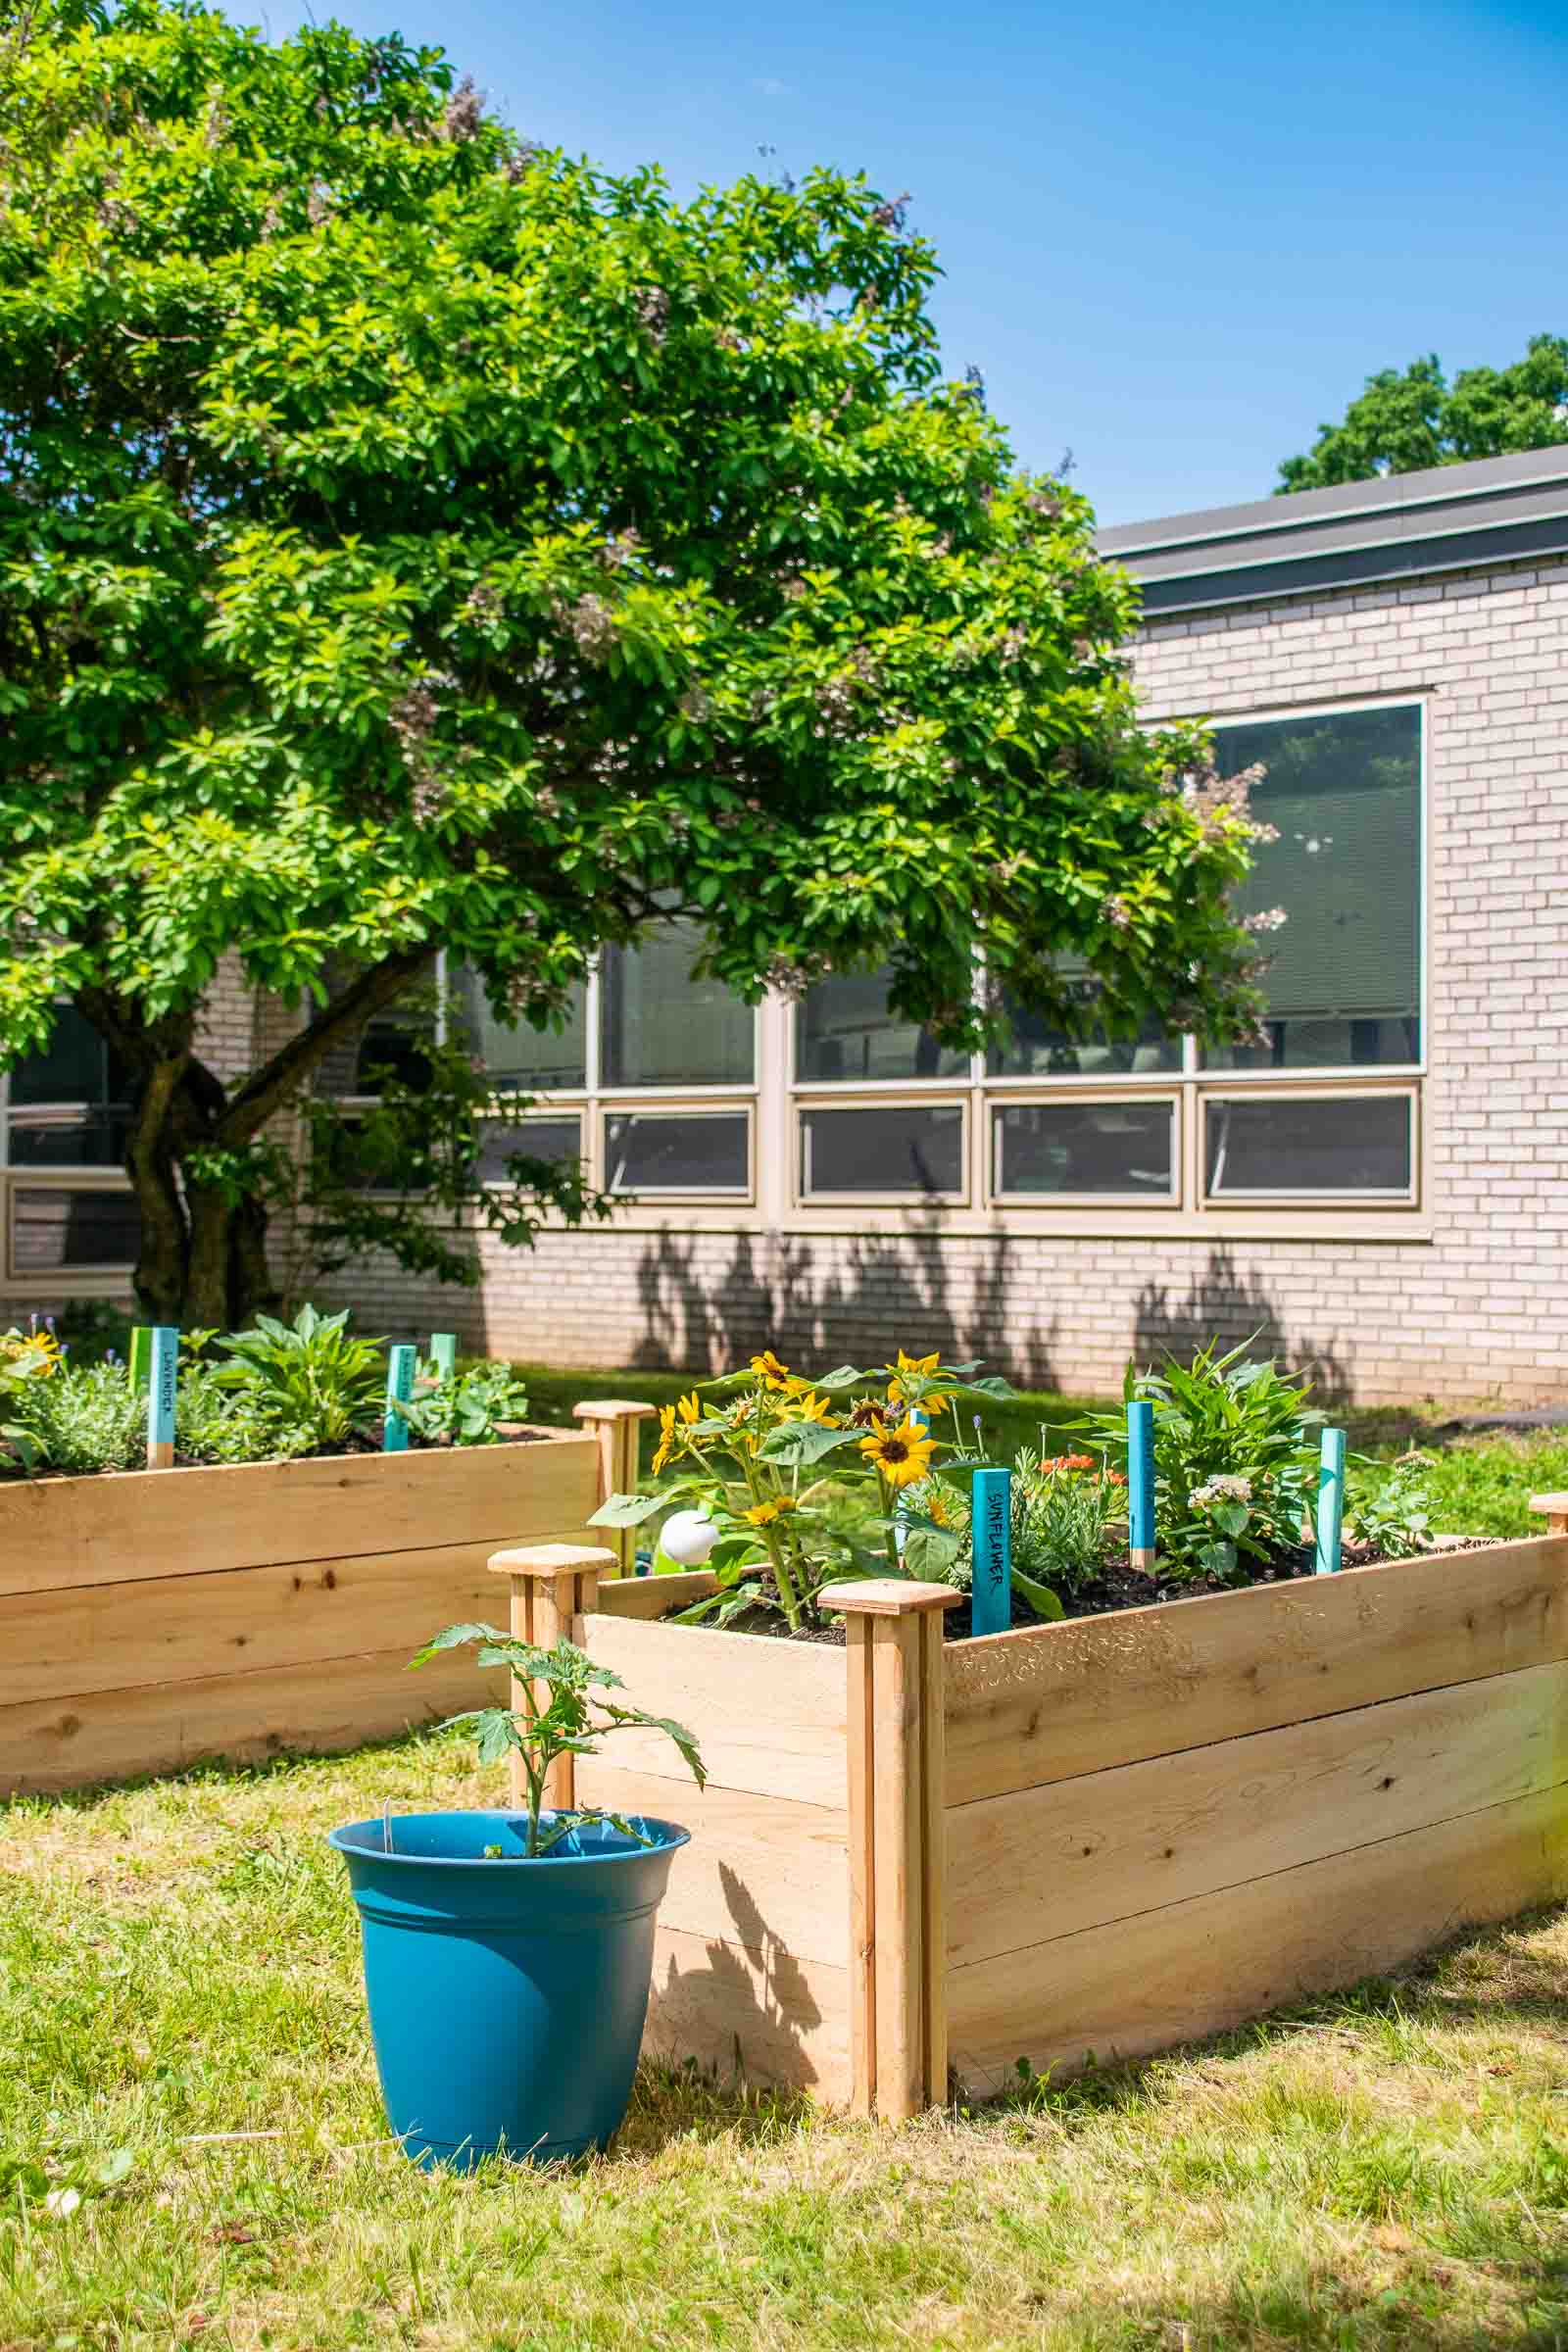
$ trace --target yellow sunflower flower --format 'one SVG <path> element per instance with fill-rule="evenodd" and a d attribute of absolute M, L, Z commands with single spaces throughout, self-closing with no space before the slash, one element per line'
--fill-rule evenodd
<path fill-rule="evenodd" d="M 758 1527 L 767 1526 L 777 1521 L 784 1513 L 797 1507 L 796 1498 L 788 1494 L 781 1494 L 776 1497 L 751 1507 L 744 1514 L 747 1521 Z"/>
<path fill-rule="evenodd" d="M 702 1418 L 703 1410 L 698 1395 L 695 1391 L 688 1396 L 683 1396 L 678 1399 L 677 1408 L 682 1423 L 688 1426 L 694 1425 Z"/>
<path fill-rule="evenodd" d="M 923 1377 L 930 1377 L 936 1373 L 940 1359 L 940 1351 L 934 1351 L 919 1359 L 911 1358 L 900 1348 L 895 1370 L 900 1373 L 908 1373 Z"/>
<path fill-rule="evenodd" d="M 786 1388 L 790 1377 L 788 1369 L 770 1348 L 750 1358 L 750 1366 L 753 1372 L 759 1376 L 769 1390 L 782 1390 Z"/>
<path fill-rule="evenodd" d="M 792 1399 L 793 1411 L 791 1417 L 832 1428 L 840 1426 L 836 1415 L 832 1412 L 829 1399 L 808 1389 L 804 1394 L 796 1394 Z"/>
<path fill-rule="evenodd" d="M 660 1439 L 652 1462 L 652 1469 L 655 1475 L 662 1471 L 674 1449 L 676 1409 L 672 1403 L 660 1408 Z"/>
<path fill-rule="evenodd" d="M 895 1427 L 885 1426 L 874 1430 L 859 1442 L 859 1450 L 872 1462 L 886 1482 L 896 1489 L 918 1483 L 928 1476 L 936 1441 L 910 1417 Z"/>

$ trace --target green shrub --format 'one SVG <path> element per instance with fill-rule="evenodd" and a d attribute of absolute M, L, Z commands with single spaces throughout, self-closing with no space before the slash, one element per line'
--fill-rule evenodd
<path fill-rule="evenodd" d="M 421 1363 L 413 1399 L 398 1407 L 415 1435 L 428 1443 L 463 1446 L 498 1443 L 503 1425 L 524 1420 L 528 1407 L 527 1389 L 506 1362 L 481 1362 L 444 1379 L 432 1365 Z"/>
<path fill-rule="evenodd" d="M 1434 1503 L 1429 1478 L 1436 1464 L 1432 1454 L 1414 1450 L 1390 1467 L 1359 1459 L 1347 1480 L 1346 1527 L 1355 1540 L 1375 1543 L 1386 1557 L 1407 1556 L 1430 1548 Z"/>
<path fill-rule="evenodd" d="M 340 1447 L 357 1435 L 378 1438 L 385 1410 L 385 1343 L 350 1336 L 348 1309 L 326 1317 L 307 1303 L 291 1325 L 259 1314 L 252 1329 L 216 1340 L 227 1360 L 215 1371 L 216 1382 L 247 1401 L 270 1441 L 288 1442 L 292 1451 Z"/>
<path fill-rule="evenodd" d="M 49 1377 L 29 1381 L 24 1389 L 13 1389 L 8 1398 L 8 1421 L 39 1465 L 75 1475 L 141 1467 L 145 1461 L 147 1411 L 146 1396 L 130 1389 L 124 1366 L 106 1362 L 78 1369 L 63 1363 Z"/>
<path fill-rule="evenodd" d="M 1125 1399 L 1147 1398 L 1153 1403 L 1156 1535 L 1161 1570 L 1167 1577 L 1247 1582 L 1250 1561 L 1260 1565 L 1300 1545 L 1315 1502 L 1321 1412 L 1307 1404 L 1306 1377 L 1282 1374 L 1275 1362 L 1248 1359 L 1246 1342 L 1222 1354 L 1213 1341 L 1185 1367 L 1168 1354 L 1159 1373 L 1127 1371 Z M 1091 1412 L 1072 1425 L 1125 1471 L 1127 1447 L 1125 1410 Z"/>

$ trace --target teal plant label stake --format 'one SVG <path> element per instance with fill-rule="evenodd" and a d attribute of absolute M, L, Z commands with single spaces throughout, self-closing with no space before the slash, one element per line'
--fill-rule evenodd
<path fill-rule="evenodd" d="M 152 1327 L 149 1332 L 149 1361 L 147 1463 L 148 1469 L 165 1469 L 172 1467 L 179 1333 L 176 1327 Z"/>
<path fill-rule="evenodd" d="M 1337 1573 L 1341 1568 L 1347 1437 L 1344 1429 L 1326 1428 L 1322 1431 L 1317 1497 L 1314 1572 L 1319 1575 Z"/>
<path fill-rule="evenodd" d="M 1152 1573 L 1156 1553 L 1153 1404 L 1142 1398 L 1127 1405 L 1129 1527 L 1129 1554 L 1132 1567 Z"/>
<path fill-rule="evenodd" d="M 129 1384 L 132 1390 L 146 1390 L 150 1381 L 153 1334 L 152 1327 L 140 1326 L 132 1328 L 129 1337 L 129 1348 L 127 1370 Z"/>
<path fill-rule="evenodd" d="M 1010 1505 L 1011 1471 L 1006 1468 L 982 1468 L 973 1473 L 971 1512 L 973 1576 L 971 1629 L 975 1637 L 1007 1631 L 1011 1616 Z"/>
<path fill-rule="evenodd" d="M 413 1395 L 416 1350 L 413 1345 L 398 1345 L 390 1349 L 386 1394 L 388 1406 L 383 1426 L 383 1451 L 407 1450 L 409 1443 L 409 1430 L 406 1418 L 394 1408 L 396 1403 L 409 1401 Z"/>
<path fill-rule="evenodd" d="M 457 1346 L 456 1334 L 436 1333 L 431 1335 L 429 1343 L 429 1360 L 439 1380 L 444 1383 L 451 1382 L 455 1376 Z"/>

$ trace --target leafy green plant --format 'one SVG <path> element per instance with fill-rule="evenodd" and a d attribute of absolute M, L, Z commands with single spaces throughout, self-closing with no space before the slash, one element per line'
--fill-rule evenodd
<path fill-rule="evenodd" d="M 1402 1456 L 1391 1468 L 1358 1458 L 1347 1482 L 1346 1522 L 1355 1540 L 1375 1544 L 1386 1557 L 1403 1557 L 1431 1548 L 1434 1502 L 1430 1475 L 1437 1465 L 1433 1454 L 1416 1449 Z"/>
<path fill-rule="evenodd" d="M 1060 1592 L 1080 1590 L 1100 1572 L 1126 1505 L 1125 1476 L 1086 1453 L 1048 1453 L 1045 1430 L 1038 1445 L 1015 1453 L 1010 1494 L 1010 1547 L 1012 1584 L 1040 1617 L 1054 1621 L 1066 1614 Z M 930 1574 L 966 1591 L 972 1586 L 971 1494 L 968 1483 L 950 1466 L 916 1496 L 928 1520 L 956 1539 L 956 1548 L 946 1558 L 924 1526 L 911 1540 L 906 1558 L 916 1574 Z"/>
<path fill-rule="evenodd" d="M 977 1364 L 943 1365 L 937 1352 L 915 1359 L 899 1350 L 896 1362 L 868 1371 L 844 1365 L 816 1379 L 795 1373 L 769 1349 L 752 1357 L 748 1370 L 700 1389 L 661 1408 L 660 1440 L 652 1462 L 656 1479 L 672 1461 L 678 1467 L 650 1492 L 610 1497 L 589 1524 L 633 1527 L 680 1502 L 696 1508 L 716 1531 L 710 1559 L 720 1590 L 684 1613 L 693 1620 L 712 1615 L 721 1624 L 753 1607 L 779 1610 L 793 1631 L 819 1621 L 819 1591 L 844 1578 L 905 1574 L 899 1532 L 943 1536 L 917 1499 L 945 1444 L 932 1425 L 959 1389 L 997 1397 L 1011 1396 L 1005 1381 L 977 1379 Z"/>
<path fill-rule="evenodd" d="M 43 1383 L 61 1376 L 63 1351 L 47 1324 L 41 1331 L 35 1322 L 26 1334 L 15 1327 L 0 1335 L 0 1468 L 31 1468 L 39 1447 L 32 1433 L 29 1406 L 35 1405 L 37 1393 Z"/>
<path fill-rule="evenodd" d="M 61 1364 L 50 1377 L 34 1379 L 11 1395 L 11 1431 L 20 1452 L 53 1469 L 77 1475 L 131 1469 L 145 1462 L 147 1431 L 146 1395 L 131 1388 L 123 1366 L 106 1362 L 78 1369 Z"/>
<path fill-rule="evenodd" d="M 677 1722 L 613 1702 L 599 1693 L 623 1687 L 621 1678 L 564 1639 L 548 1649 L 517 1641 L 486 1624 L 453 1625 L 431 1639 L 410 1663 L 416 1667 L 455 1647 L 475 1647 L 480 1668 L 506 1667 L 522 1701 L 518 1707 L 471 1710 L 451 1719 L 447 1728 L 473 1727 L 482 1765 L 518 1757 L 525 1788 L 527 1857 L 543 1857 L 574 1829 L 602 1821 L 646 1843 L 635 1823 L 622 1815 L 590 1807 L 554 1811 L 547 1825 L 542 1825 L 546 1778 L 558 1757 L 594 1755 L 606 1735 L 633 1728 L 663 1732 L 676 1746 L 701 1789 L 707 1777 L 693 1735 Z"/>
<path fill-rule="evenodd" d="M 234 1390 L 218 1367 L 199 1362 L 181 1366 L 175 1408 L 175 1453 L 195 1463 L 229 1464 L 291 1458 L 312 1450 L 315 1442 L 308 1429 L 284 1425 L 270 1409 L 265 1396 L 249 1390 Z"/>
<path fill-rule="evenodd" d="M 421 1365 L 412 1399 L 397 1406 L 413 1432 L 426 1443 L 466 1446 L 499 1443 L 505 1426 L 524 1420 L 528 1405 L 527 1389 L 506 1362 L 482 1362 L 443 1379 L 430 1365 Z"/>
<path fill-rule="evenodd" d="M 1124 1398 L 1149 1398 L 1153 1404 L 1156 1532 L 1161 1570 L 1166 1577 L 1247 1582 L 1246 1562 L 1262 1563 L 1299 1546 L 1314 1504 L 1317 1465 L 1317 1434 L 1325 1416 L 1307 1403 L 1306 1376 L 1285 1376 L 1274 1362 L 1250 1359 L 1246 1341 L 1221 1354 L 1217 1340 L 1201 1349 L 1186 1367 L 1168 1353 L 1159 1372 L 1127 1370 Z M 1126 1470 L 1126 1412 L 1091 1411 L 1071 1426 Z"/>
<path fill-rule="evenodd" d="M 386 1369 L 382 1343 L 350 1335 L 348 1310 L 326 1317 L 307 1303 L 289 1325 L 268 1315 L 257 1315 L 253 1329 L 220 1338 L 216 1344 L 226 1358 L 213 1376 L 219 1384 L 250 1401 L 260 1426 L 276 1436 L 303 1437 L 305 1450 L 341 1446 L 357 1434 L 371 1432 L 384 1415 Z"/>

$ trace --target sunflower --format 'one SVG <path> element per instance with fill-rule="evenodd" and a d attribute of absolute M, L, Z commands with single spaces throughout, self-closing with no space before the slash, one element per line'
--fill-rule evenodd
<path fill-rule="evenodd" d="M 790 1417 L 831 1428 L 839 1426 L 837 1418 L 832 1412 L 829 1399 L 808 1389 L 803 1394 L 797 1394 L 792 1398 L 793 1411 Z"/>
<path fill-rule="evenodd" d="M 783 1390 L 787 1387 L 790 1376 L 787 1368 L 770 1348 L 750 1358 L 751 1369 L 769 1390 Z"/>
<path fill-rule="evenodd" d="M 925 1429 L 910 1417 L 895 1427 L 883 1425 L 861 1440 L 858 1448 L 874 1465 L 886 1483 L 898 1489 L 918 1483 L 928 1476 L 936 1442 Z"/>
<path fill-rule="evenodd" d="M 852 1426 L 874 1431 L 884 1427 L 890 1418 L 887 1404 L 881 1399 L 866 1397 L 857 1402 L 849 1417 Z"/>
<path fill-rule="evenodd" d="M 900 1348 L 896 1366 L 892 1368 L 899 1373 L 913 1374 L 921 1378 L 933 1376 L 937 1371 L 940 1359 L 939 1351 L 934 1351 L 920 1359 L 911 1358 Z"/>
<path fill-rule="evenodd" d="M 797 1507 L 796 1498 L 786 1494 L 782 1494 L 776 1497 L 748 1508 L 743 1515 L 749 1523 L 759 1527 L 763 1527 L 774 1523 L 786 1512 Z"/>
<path fill-rule="evenodd" d="M 672 1403 L 660 1407 L 660 1438 L 652 1462 L 652 1470 L 656 1475 L 662 1471 L 674 1449 L 675 1436 L 676 1408 Z"/>
<path fill-rule="evenodd" d="M 695 1425 L 701 1418 L 703 1409 L 697 1392 L 694 1391 L 690 1396 L 679 1397 L 677 1407 L 681 1422 L 687 1426 Z"/>

